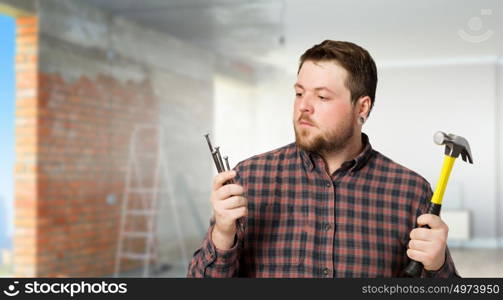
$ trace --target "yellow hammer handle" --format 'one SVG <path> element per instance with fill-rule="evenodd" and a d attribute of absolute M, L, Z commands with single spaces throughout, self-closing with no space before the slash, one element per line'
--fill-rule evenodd
<path fill-rule="evenodd" d="M 445 154 L 443 166 L 441 172 L 439 180 L 438 180 L 436 188 L 431 200 L 432 203 L 436 204 L 441 205 L 442 203 L 443 196 L 446 188 L 449 177 L 454 164 L 456 158 L 446 155 Z"/>

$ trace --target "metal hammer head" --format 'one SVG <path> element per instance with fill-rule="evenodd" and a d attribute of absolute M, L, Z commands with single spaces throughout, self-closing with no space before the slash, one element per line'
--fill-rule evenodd
<path fill-rule="evenodd" d="M 449 155 L 449 156 L 457 158 L 461 154 L 463 161 L 468 161 L 469 163 L 473 163 L 470 147 L 468 141 L 463 137 L 452 134 L 446 134 L 441 131 L 439 131 L 434 134 L 434 142 L 439 145 L 445 145 L 445 155 Z"/>

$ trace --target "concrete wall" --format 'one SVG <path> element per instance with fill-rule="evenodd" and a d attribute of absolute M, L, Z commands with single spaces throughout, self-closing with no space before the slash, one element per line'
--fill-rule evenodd
<path fill-rule="evenodd" d="M 113 274 L 114 269 L 119 219 L 128 170 L 130 139 L 136 125 L 147 123 L 163 127 L 162 153 L 166 163 L 166 176 L 160 179 L 167 192 L 159 196 L 160 209 L 157 229 L 160 260 L 171 265 L 183 264 L 200 243 L 211 213 L 208 199 L 213 169 L 202 135 L 213 127 L 213 74 L 216 62 L 214 54 L 198 49 L 171 37 L 109 15 L 78 1 L 47 0 L 37 2 L 21 0 L 19 7 L 14 3 L 2 1 L 6 5 L 17 8 L 35 7 L 34 16 L 28 21 L 31 37 L 18 39 L 18 50 L 28 49 L 30 57 L 18 51 L 17 79 L 27 86 L 17 89 L 17 132 L 15 254 L 16 276 L 96 276 Z M 138 163 L 150 184 L 154 177 L 155 161 L 144 159 Z M 156 143 L 140 139 L 140 152 L 156 154 Z M 29 42 L 37 47 L 26 48 L 22 42 Z M 134 243 L 133 248 L 141 247 L 141 243 Z M 146 226 L 141 220 L 137 226 Z M 20 73 L 28 68 L 29 73 Z"/>
<path fill-rule="evenodd" d="M 212 85 L 214 56 L 206 51 L 200 50 L 168 36 L 110 16 L 76 1 L 44 1 L 39 3 L 39 13 L 41 34 L 40 45 L 40 71 L 47 76 L 59 76 L 65 81 L 65 85 L 71 85 L 80 80 L 87 80 L 89 88 L 103 89 L 104 100 L 94 100 L 103 104 L 101 115 L 110 121 L 94 128 L 97 134 L 106 137 L 113 148 L 107 146 L 104 160 L 82 160 L 85 165 L 103 164 L 109 168 L 97 178 L 98 190 L 83 185 L 77 189 L 89 196 L 85 203 L 96 203 L 95 210 L 111 212 L 102 219 L 109 227 L 107 246 L 96 250 L 91 256 L 98 261 L 96 269 L 81 269 L 81 273 L 75 272 L 77 262 L 67 261 L 61 265 L 65 275 L 91 274 L 106 274 L 111 272 L 110 268 L 103 269 L 102 264 L 113 263 L 117 233 L 117 218 L 123 194 L 128 161 L 129 138 L 135 124 L 150 123 L 162 125 L 164 136 L 163 142 L 167 175 L 161 179 L 168 192 L 159 197 L 160 212 L 158 226 L 160 258 L 166 263 L 179 264 L 200 241 L 201 229 L 198 222 L 204 219 L 207 225 L 209 184 L 205 184 L 211 172 L 202 135 L 212 124 Z M 86 221 L 86 226 L 98 236 L 102 236 L 103 224 Z M 105 201 L 108 195 L 115 195 L 119 201 L 111 205 Z M 153 176 L 152 166 L 145 162 L 143 170 Z M 88 253 L 76 251 L 75 257 L 88 257 Z M 66 149 L 72 141 L 67 139 L 67 145 L 60 145 Z M 70 102 L 72 98 L 65 98 L 61 102 Z M 57 176 L 52 182 L 64 180 Z M 145 149 L 154 153 L 156 149 Z M 93 245 L 92 239 L 86 245 Z M 51 102 L 58 101 L 52 96 Z M 93 99 L 83 99 L 89 103 Z M 177 225 L 182 231 L 176 231 Z"/>

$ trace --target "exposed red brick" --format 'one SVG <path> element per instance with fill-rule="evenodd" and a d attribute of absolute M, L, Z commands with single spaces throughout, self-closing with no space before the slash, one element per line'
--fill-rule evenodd
<path fill-rule="evenodd" d="M 37 18 L 32 16 L 29 16 L 25 17 L 20 17 L 16 18 L 16 26 L 21 28 L 25 26 L 31 26 L 29 27 L 37 26 L 38 24 Z"/>
<path fill-rule="evenodd" d="M 15 217 L 14 256 L 16 267 L 16 276 L 99 276 L 111 274 L 114 270 L 120 205 L 110 206 L 106 203 L 106 196 L 113 193 L 118 200 L 122 200 L 130 137 L 136 124 L 156 124 L 159 104 L 148 81 L 140 82 L 120 82 L 109 76 L 101 75 L 95 78 L 82 77 L 70 82 L 58 74 L 47 74 L 38 71 L 38 26 L 36 17 L 17 18 L 16 59 L 16 110 Z M 142 152 L 155 152 L 157 146 L 156 137 L 153 133 L 140 142 Z M 146 247 L 144 241 L 133 241 L 127 245 L 132 251 Z M 145 220 L 139 219 L 131 229 L 138 230 L 146 227 Z M 123 261 L 125 268 L 137 266 L 137 261 Z M 152 184 L 153 180 L 147 176 L 145 183 Z"/>
<path fill-rule="evenodd" d="M 19 22 L 15 22 L 17 23 L 16 34 L 18 36 L 30 35 L 35 34 L 38 32 L 38 26 L 34 25 L 31 25 L 19 24 Z"/>

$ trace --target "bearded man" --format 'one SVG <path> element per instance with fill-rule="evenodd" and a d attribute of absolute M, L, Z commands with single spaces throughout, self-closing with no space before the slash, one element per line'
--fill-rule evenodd
<path fill-rule="evenodd" d="M 213 214 L 207 234 L 200 248 L 195 252 L 188 269 L 187 277 L 400 277 L 411 258 L 425 265 L 421 277 L 459 277 L 446 244 L 448 227 L 437 215 L 425 214 L 432 195 L 430 184 L 420 175 L 398 164 L 372 148 L 367 135 L 362 132 L 362 128 L 374 105 L 377 82 L 377 69 L 374 61 L 367 51 L 355 43 L 327 40 L 310 48 L 301 56 L 296 83 L 293 122 L 296 138 L 295 142 L 275 150 L 243 160 L 232 170 L 215 175 L 210 199 L 213 207 Z M 416 224 L 429 226 L 429 228 L 416 228 Z M 233 179 L 234 184 L 223 184 Z"/>

